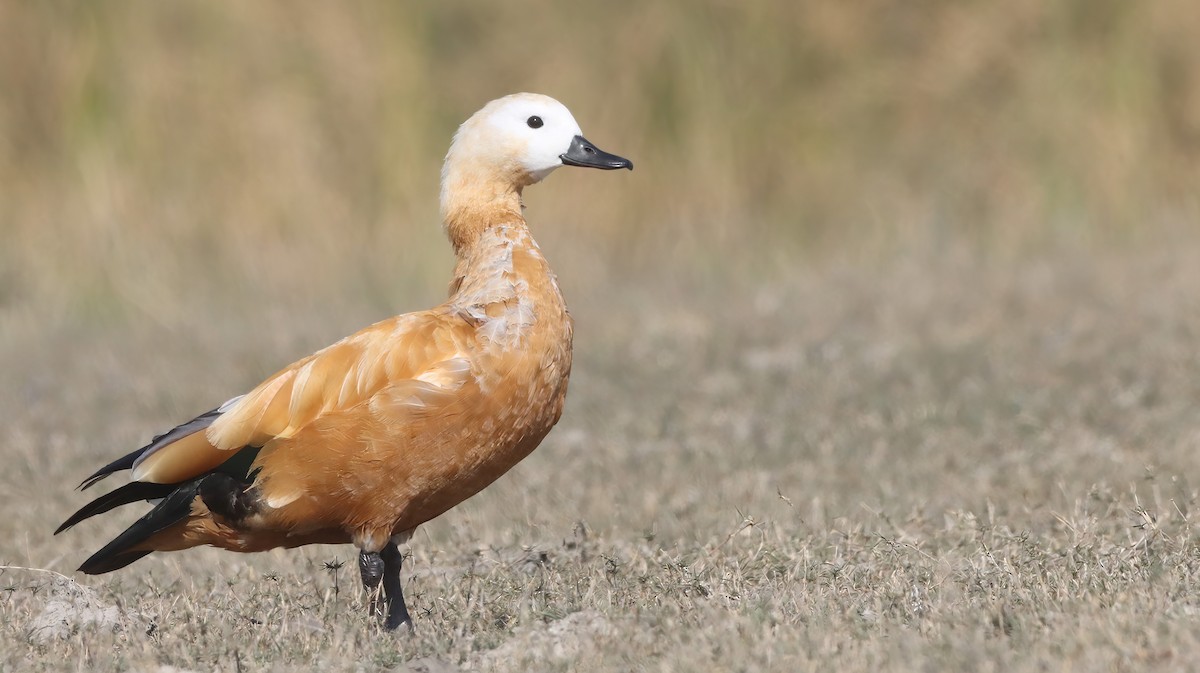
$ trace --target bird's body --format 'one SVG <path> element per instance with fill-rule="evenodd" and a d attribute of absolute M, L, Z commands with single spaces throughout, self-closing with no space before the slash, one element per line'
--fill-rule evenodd
<path fill-rule="evenodd" d="M 554 276 L 521 219 L 490 229 L 466 249 L 456 280 L 457 290 L 448 302 L 432 310 L 395 317 L 369 327 L 282 370 L 230 406 L 207 429 L 203 451 L 181 445 L 176 461 L 169 447 L 146 458 L 135 470 L 135 477 L 156 482 L 171 481 L 197 472 L 193 461 L 228 458 L 230 449 L 258 446 L 255 506 L 240 518 L 213 516 L 201 498 L 194 499 L 189 517 L 130 549 L 160 550 L 209 544 L 236 551 L 259 551 L 280 546 L 350 542 L 376 552 L 393 536 L 401 536 L 481 490 L 531 452 L 561 416 L 571 364 L 572 325 Z"/>
<path fill-rule="evenodd" d="M 149 553 L 208 545 L 245 552 L 318 543 L 353 543 L 360 549 L 364 583 L 372 590 L 383 578 L 389 597 L 388 627 L 409 621 L 398 584 L 399 556 L 395 546 L 418 527 L 483 489 L 533 451 L 561 416 L 571 367 L 573 327 L 555 276 L 532 237 L 522 213 L 521 190 L 564 163 L 605 168 L 631 167 L 628 161 L 602 153 L 583 140 L 567 109 L 545 96 L 519 94 L 492 102 L 462 126 L 447 157 L 441 198 L 444 223 L 458 259 L 448 301 L 434 308 L 381 321 L 281 370 L 249 392 L 155 439 L 152 443 L 102 468 L 84 483 L 85 488 L 116 471 L 131 468 L 133 482 L 86 505 L 59 529 L 137 499 L 162 498 L 153 510 L 85 562 L 81 570 L 93 574 L 121 568 Z M 533 133 L 513 131 L 518 121 Z"/>

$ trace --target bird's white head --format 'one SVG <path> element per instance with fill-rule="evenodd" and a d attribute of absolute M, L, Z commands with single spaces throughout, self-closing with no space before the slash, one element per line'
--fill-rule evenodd
<path fill-rule="evenodd" d="M 461 125 L 454 137 L 443 168 L 442 203 L 444 209 L 456 192 L 473 189 L 489 191 L 509 189 L 518 192 L 525 186 L 539 182 L 560 166 L 569 165 L 605 169 L 632 168 L 632 161 L 601 151 L 585 139 L 571 112 L 555 99 L 540 94 L 518 93 L 492 101 Z"/>

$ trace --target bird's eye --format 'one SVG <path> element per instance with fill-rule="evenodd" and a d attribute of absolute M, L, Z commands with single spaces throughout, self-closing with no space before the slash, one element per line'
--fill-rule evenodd
<path fill-rule="evenodd" d="M 535 115 L 528 118 L 527 124 L 530 128 L 537 129 L 543 127 L 543 121 L 540 117 Z"/>

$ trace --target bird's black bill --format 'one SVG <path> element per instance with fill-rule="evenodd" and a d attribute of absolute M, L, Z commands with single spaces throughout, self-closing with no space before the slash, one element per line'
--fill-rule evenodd
<path fill-rule="evenodd" d="M 595 168 L 609 170 L 624 168 L 632 170 L 633 165 L 630 160 L 600 150 L 582 136 L 576 135 L 573 140 L 567 152 L 559 156 L 565 166 L 566 165 Z"/>

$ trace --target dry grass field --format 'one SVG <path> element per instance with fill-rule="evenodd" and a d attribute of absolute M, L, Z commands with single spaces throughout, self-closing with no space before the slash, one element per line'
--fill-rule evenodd
<path fill-rule="evenodd" d="M 20 671 L 1045 671 L 1192 671 L 1200 660 L 1200 548 L 1189 522 L 1200 506 L 1200 200 L 1200 52 L 1193 35 L 1200 6 L 1191 1 L 950 3 L 665 2 L 574 6 L 527 0 L 482 9 L 462 2 L 269 5 L 200 2 L 107 4 L 64 1 L 0 4 L 0 459 L 0 673 Z M 351 546 L 241 556 L 202 549 L 151 557 L 111 576 L 81 577 L 71 570 L 136 515 L 119 512 L 52 538 L 51 530 L 86 499 L 71 489 L 98 464 L 254 384 L 279 367 L 376 319 L 439 302 L 453 262 L 436 224 L 437 172 L 453 127 L 489 98 L 523 88 L 561 97 L 596 144 L 634 159 L 633 174 L 558 173 L 527 194 L 530 224 L 559 275 L 576 321 L 576 362 L 565 417 L 539 450 L 488 490 L 421 529 L 406 549 L 405 586 L 417 631 L 392 638 L 367 623 Z"/>
<path fill-rule="evenodd" d="M 580 356 L 566 418 L 541 448 L 495 486 L 423 529 L 411 545 L 406 588 L 418 623 L 414 637 L 381 636 L 364 619 L 351 547 L 323 547 L 246 557 L 199 549 L 146 560 L 110 577 L 78 579 L 90 604 L 55 574 L 6 569 L 0 606 L 4 670 L 235 670 L 389 670 L 417 658 L 454 670 L 843 670 L 1184 670 L 1200 658 L 1200 551 L 1189 523 L 1199 504 L 1196 484 L 1200 271 L 1194 237 L 1167 251 L 1051 258 L 1000 268 L 955 254 L 875 268 L 839 266 L 713 288 L 633 286 L 583 291 L 576 305 Z M 66 572 L 124 523 L 112 519 L 51 539 L 48 532 L 82 499 L 69 491 L 93 463 L 251 380 L 256 372 L 353 327 L 315 315 L 287 323 L 299 343 L 282 347 L 249 321 L 180 332 L 147 323 L 46 331 L 36 323 L 6 329 L 0 355 L 6 377 L 5 468 L 0 485 L 4 563 Z M 113 621 L 88 625 L 88 614 Z"/>

